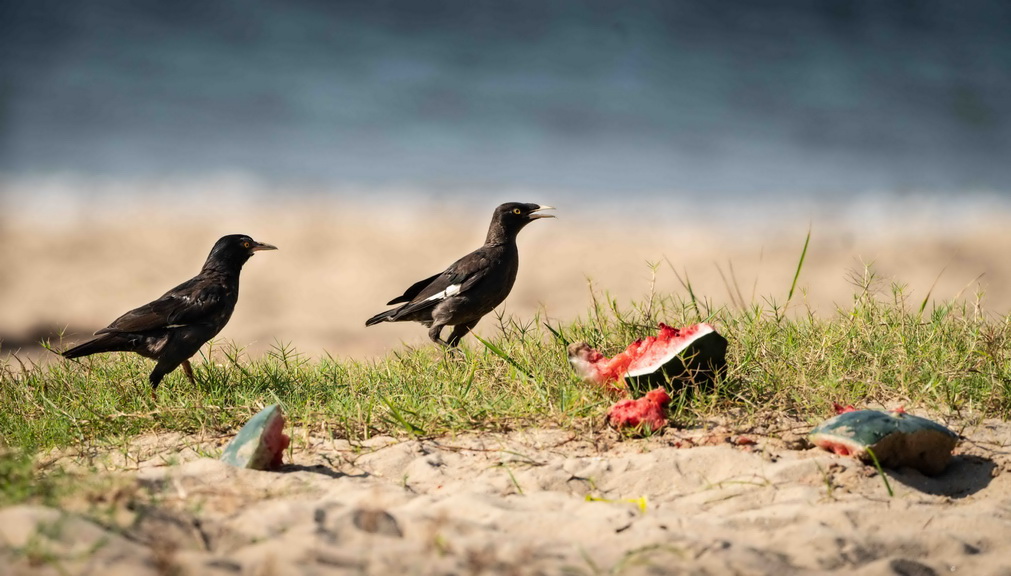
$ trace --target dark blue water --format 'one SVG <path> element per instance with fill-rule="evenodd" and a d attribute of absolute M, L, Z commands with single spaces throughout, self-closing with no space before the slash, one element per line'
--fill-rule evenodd
<path fill-rule="evenodd" d="M 797 0 L 772 2 L 464 1 L 357 2 L 223 0 L 176 1 L 94 0 L 83 2 L 26 0 L 0 2 L 0 172 L 5 178 L 63 173 L 108 177 L 171 177 L 238 172 L 277 182 L 310 182 L 325 185 L 402 185 L 473 192 L 506 188 L 556 188 L 606 196 L 692 190 L 729 198 L 779 191 L 812 197 L 915 191 L 945 196 L 980 190 L 1011 195 L 1011 2 Z"/>

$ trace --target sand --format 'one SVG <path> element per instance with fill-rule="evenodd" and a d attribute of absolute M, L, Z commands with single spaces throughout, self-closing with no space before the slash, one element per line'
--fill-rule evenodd
<path fill-rule="evenodd" d="M 886 472 L 892 496 L 875 469 L 804 444 L 805 423 L 784 421 L 740 431 L 713 423 L 693 430 L 671 429 L 649 439 L 624 440 L 608 429 L 577 432 L 536 429 L 409 440 L 379 437 L 356 444 L 301 429 L 293 430 L 294 443 L 280 472 L 241 470 L 200 454 L 218 454 L 227 439 L 167 435 L 135 438 L 130 445 L 107 451 L 69 451 L 59 456 L 62 463 L 106 470 L 112 486 L 59 510 L 32 505 L 0 509 L 0 562 L 10 574 L 640 574 L 1011 574 L 1011 456 L 1007 445 L 1011 426 L 989 420 L 961 430 L 968 436 L 943 474 L 930 479 L 909 468 Z M 87 521 L 78 512 L 89 510 L 101 520 Z"/>

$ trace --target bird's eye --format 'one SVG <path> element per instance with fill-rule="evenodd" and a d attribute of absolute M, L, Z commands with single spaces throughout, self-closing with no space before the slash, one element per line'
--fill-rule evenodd
<path fill-rule="evenodd" d="M 246 241 L 244 241 L 242 245 L 243 247 L 244 248 L 249 249 L 251 246 L 250 242 Z"/>
<path fill-rule="evenodd" d="M 522 210 L 518 208 L 514 208 L 512 212 L 517 215 L 520 215 L 522 212 Z"/>

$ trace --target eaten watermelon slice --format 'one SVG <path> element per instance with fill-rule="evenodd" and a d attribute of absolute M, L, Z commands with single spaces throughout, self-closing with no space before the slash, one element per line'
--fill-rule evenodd
<path fill-rule="evenodd" d="M 708 323 L 702 323 L 683 328 L 674 328 L 660 323 L 658 335 L 634 341 L 623 351 L 609 358 L 585 343 L 571 343 L 567 350 L 570 363 L 575 371 L 584 381 L 603 386 L 613 391 L 629 391 L 635 396 L 640 396 L 657 387 L 663 387 L 672 393 L 677 393 L 687 386 L 710 388 L 714 379 L 726 366 L 727 340 Z"/>
<path fill-rule="evenodd" d="M 240 430 L 223 451 L 220 460 L 237 467 L 259 470 L 278 470 L 283 464 L 283 452 L 289 446 L 290 438 L 282 432 L 285 422 L 281 408 L 275 404 L 265 408 L 250 419 Z"/>
<path fill-rule="evenodd" d="M 817 446 L 843 456 L 852 456 L 865 462 L 872 462 L 871 453 L 876 457 L 881 466 L 892 468 L 903 466 L 913 467 L 927 475 L 933 476 L 941 473 L 946 468 L 959 437 L 946 427 L 927 419 L 909 414 L 900 408 L 886 413 L 873 410 L 854 410 L 850 408 L 815 427 L 810 434 L 811 441 Z"/>

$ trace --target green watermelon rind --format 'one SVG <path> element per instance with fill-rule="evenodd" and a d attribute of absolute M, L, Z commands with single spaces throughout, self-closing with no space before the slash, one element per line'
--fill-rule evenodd
<path fill-rule="evenodd" d="M 883 467 L 893 468 L 908 466 L 915 468 L 928 475 L 935 475 L 944 471 L 959 440 L 958 435 L 942 425 L 927 419 L 902 412 L 883 412 L 870 410 L 842 413 L 816 426 L 810 433 L 811 443 L 827 449 L 841 447 L 851 455 L 868 463 L 871 459 L 867 448 L 872 451 Z"/>
<path fill-rule="evenodd" d="M 634 396 L 638 397 L 657 387 L 663 387 L 672 393 L 677 393 L 690 384 L 709 388 L 717 375 L 725 369 L 728 340 L 713 329 L 705 331 L 701 331 L 648 367 L 644 362 L 639 361 L 635 367 L 624 374 L 627 385 Z"/>
<path fill-rule="evenodd" d="M 277 418 L 283 418 L 283 414 L 279 406 L 275 404 L 266 407 L 250 419 L 239 431 L 226 447 L 222 453 L 220 460 L 233 466 L 257 470 L 266 470 L 270 465 L 272 458 L 272 453 L 264 442 L 264 436 Z"/>
<path fill-rule="evenodd" d="M 663 366 L 672 360 L 681 356 L 684 351 L 697 341 L 709 334 L 715 333 L 715 329 L 711 325 L 703 323 L 679 331 L 681 336 L 668 342 L 659 342 L 652 348 L 642 352 L 630 362 L 624 377 L 637 377 L 653 373 L 658 367 Z M 669 344 L 676 344 L 674 347 Z"/>

